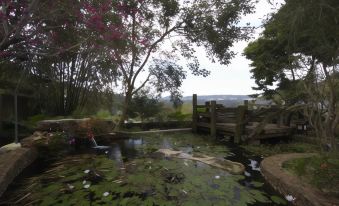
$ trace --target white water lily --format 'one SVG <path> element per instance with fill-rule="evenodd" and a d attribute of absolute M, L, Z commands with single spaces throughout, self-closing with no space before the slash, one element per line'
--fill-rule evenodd
<path fill-rule="evenodd" d="M 87 181 L 85 180 L 81 183 L 86 184 Z"/>
<path fill-rule="evenodd" d="M 291 195 L 286 195 L 285 198 L 287 201 L 291 202 L 295 200 L 296 198 Z"/>
<path fill-rule="evenodd" d="M 71 190 L 75 188 L 76 187 L 70 184 L 67 184 L 69 188 L 70 190 L 71 188 Z"/>
<path fill-rule="evenodd" d="M 83 188 L 88 189 L 90 186 L 90 184 L 87 184 L 83 186 L 85 187 Z"/>
<path fill-rule="evenodd" d="M 248 177 L 252 176 L 251 175 L 249 172 L 245 171 L 244 170 L 244 175 Z"/>
<path fill-rule="evenodd" d="M 122 180 L 115 180 L 113 181 L 112 182 L 119 184 L 123 182 Z"/>
<path fill-rule="evenodd" d="M 220 179 L 220 176 L 218 175 L 214 177 L 216 178 L 214 179 Z"/>
<path fill-rule="evenodd" d="M 105 197 L 109 195 L 109 192 L 104 192 L 103 195 Z"/>
<path fill-rule="evenodd" d="M 83 172 L 87 174 L 91 171 L 87 169 L 88 170 L 86 170 Z"/>
<path fill-rule="evenodd" d="M 260 167 L 257 166 L 258 162 L 254 160 L 250 159 L 248 160 L 250 160 L 250 164 L 249 165 L 252 169 L 252 170 L 256 171 L 260 171 Z"/>

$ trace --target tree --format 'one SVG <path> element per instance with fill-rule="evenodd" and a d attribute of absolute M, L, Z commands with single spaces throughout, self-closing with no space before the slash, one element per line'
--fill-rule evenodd
<path fill-rule="evenodd" d="M 33 13 L 39 3 L 39 0 L 24 1 L 20 0 L 16 1 L 10 0 L 1 1 L 0 10 L 0 21 L 2 25 L 0 31 L 0 57 L 2 58 L 7 57 L 11 55 L 11 49 L 27 40 L 31 37 L 31 29 L 27 27 L 31 19 Z"/>
<path fill-rule="evenodd" d="M 43 14 L 38 14 L 31 19 L 30 24 L 34 27 L 39 27 L 39 31 L 35 40 L 35 44 L 25 45 L 26 56 L 28 60 L 24 61 L 14 60 L 24 68 L 28 74 L 35 76 L 39 79 L 48 79 L 48 82 L 40 82 L 36 88 L 37 97 L 41 110 L 54 115 L 69 115 L 77 109 L 81 110 L 86 103 L 86 99 L 90 93 L 106 90 L 114 80 L 116 73 L 113 62 L 100 50 L 96 48 L 92 41 L 95 37 L 88 28 L 88 20 L 83 18 L 79 13 L 86 4 L 78 1 L 73 1 L 73 6 L 69 7 L 70 2 L 63 0 L 57 0 L 52 2 L 43 1 L 43 4 L 38 6 L 39 10 Z M 51 10 L 52 16 L 47 12 Z M 21 50 L 16 50 L 13 52 L 18 52 Z"/>
<path fill-rule="evenodd" d="M 94 3 L 104 10 L 106 5 L 97 1 L 91 0 L 83 0 L 79 1 L 75 0 L 58 0 L 54 1 L 44 0 L 4 0 L 0 2 L 0 62 L 1 66 L 14 65 L 19 69 L 15 88 L 13 95 L 16 103 L 17 91 L 21 85 L 21 80 L 26 78 L 32 81 L 34 75 L 38 79 L 47 79 L 48 83 L 45 81 L 38 81 L 31 83 L 36 85 L 37 97 L 39 97 L 41 108 L 53 114 L 69 115 L 78 107 L 82 107 L 85 103 L 86 97 L 99 91 L 106 91 L 114 80 L 115 71 L 114 64 L 105 54 L 100 53 L 93 42 L 99 38 L 90 30 L 97 23 L 94 18 L 85 18 L 82 12 L 87 7 L 88 3 Z M 86 14 L 92 16 L 94 11 L 89 10 Z M 17 128 L 15 138 L 17 142 Z M 109 64 L 111 68 L 105 66 Z M 15 124 L 17 126 L 17 120 Z"/>
<path fill-rule="evenodd" d="M 117 0 L 107 3 L 106 13 L 117 14 L 113 20 L 107 21 L 102 17 L 103 11 L 94 4 L 88 4 L 83 12 L 85 18 L 97 20 L 99 28 L 94 28 L 101 37 L 106 51 L 118 65 L 118 69 L 122 76 L 121 81 L 125 98 L 121 118 L 118 125 L 122 124 L 127 117 L 127 113 L 132 97 L 146 85 L 160 86 L 159 91 L 170 91 L 174 99 L 178 99 L 174 96 L 179 95 L 178 88 L 185 77 L 181 67 L 177 65 L 177 61 L 173 61 L 177 53 L 188 61 L 187 67 L 193 74 L 207 76 L 210 71 L 200 68 L 198 59 L 194 54 L 194 45 L 203 46 L 212 60 L 217 60 L 225 65 L 229 63 L 234 54 L 230 49 L 235 41 L 246 39 L 252 28 L 236 26 L 241 15 L 250 13 L 253 8 L 254 0 L 233 0 L 229 1 L 217 0 L 198 0 L 190 1 L 168 0 Z M 163 78 L 159 79 L 162 73 L 167 75 L 166 82 L 166 87 L 160 83 Z M 89 15 L 89 11 L 97 11 Z M 145 78 L 140 76 L 146 73 Z M 171 42 L 170 46 L 164 45 Z M 161 66 L 160 75 L 158 72 Z"/>
<path fill-rule="evenodd" d="M 286 4 L 275 14 L 272 15 L 265 24 L 265 30 L 260 38 L 250 44 L 245 50 L 245 56 L 253 61 L 251 65 L 253 68 L 251 71 L 255 79 L 259 89 L 263 89 L 265 93 L 273 92 L 268 88 L 276 82 L 279 86 L 274 92 L 284 89 L 296 89 L 300 99 L 304 102 L 303 108 L 318 137 L 326 141 L 330 141 L 333 148 L 335 149 L 335 129 L 339 122 L 339 109 L 337 91 L 339 84 L 338 78 L 339 32 L 338 22 L 339 16 L 339 2 L 334 0 L 305 1 L 286 0 Z"/>
<path fill-rule="evenodd" d="M 159 97 L 155 95 L 150 95 L 150 90 L 151 89 L 148 88 L 141 90 L 132 98 L 131 103 L 128 109 L 128 113 L 129 117 L 140 117 L 141 121 L 143 122 L 147 119 L 153 117 L 159 113 L 161 112 L 163 106 L 159 101 Z"/>

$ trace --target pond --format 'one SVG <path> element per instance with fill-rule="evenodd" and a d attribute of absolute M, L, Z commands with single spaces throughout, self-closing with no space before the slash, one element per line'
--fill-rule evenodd
<path fill-rule="evenodd" d="M 261 175 L 259 165 L 261 157 L 254 157 L 227 143 L 214 141 L 208 136 L 196 135 L 189 133 L 165 133 L 161 134 L 143 135 L 127 139 L 114 140 L 110 145 L 110 149 L 99 151 L 90 150 L 73 154 L 54 162 L 34 173 L 27 173 L 18 178 L 1 199 L 2 204 L 21 205 L 144 205 L 227 205 L 233 206 L 252 205 L 287 205 L 286 201 L 267 184 Z M 189 154 L 201 154 L 239 162 L 246 166 L 246 171 L 239 175 L 233 175 L 221 169 L 210 166 L 200 162 L 184 159 L 170 158 L 155 152 L 160 148 L 165 148 L 182 151 Z"/>

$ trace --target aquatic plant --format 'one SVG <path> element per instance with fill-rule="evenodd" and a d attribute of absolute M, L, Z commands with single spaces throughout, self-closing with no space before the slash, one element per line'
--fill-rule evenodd
<path fill-rule="evenodd" d="M 188 133 L 156 135 L 149 137 L 141 137 L 134 139 L 120 140 L 121 149 L 113 145 L 111 150 L 101 155 L 95 153 L 69 156 L 53 164 L 41 174 L 26 179 L 20 183 L 21 187 L 13 192 L 7 200 L 11 205 L 23 205 L 27 204 L 38 205 L 146 205 L 226 205 L 243 206 L 251 204 L 285 204 L 284 200 L 278 196 L 270 197 L 271 195 L 264 190 L 264 183 L 259 180 L 254 180 L 247 176 L 242 175 L 233 175 L 223 170 L 195 161 L 167 157 L 153 153 L 154 149 L 176 147 L 193 155 L 203 154 L 224 157 L 229 153 L 229 149 L 223 145 L 217 145 L 203 136 L 194 135 Z"/>

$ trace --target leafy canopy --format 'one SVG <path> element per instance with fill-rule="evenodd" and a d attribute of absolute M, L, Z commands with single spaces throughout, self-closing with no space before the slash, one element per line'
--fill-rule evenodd
<path fill-rule="evenodd" d="M 258 39 L 248 45 L 244 52 L 245 56 L 253 62 L 250 64 L 252 67 L 251 72 L 257 85 L 254 89 L 263 90 L 266 95 L 271 96 L 279 91 L 295 90 L 300 91 L 301 86 L 297 79 L 302 79 L 310 76 L 311 63 L 322 64 L 329 66 L 338 65 L 339 43 L 339 29 L 338 25 L 339 19 L 339 2 L 335 0 L 311 0 L 313 1 L 302 0 L 298 1 L 294 0 L 287 0 L 286 2 L 277 13 L 273 14 L 266 20 L 263 33 Z M 277 84 L 277 89 L 272 89 L 273 84 Z"/>

